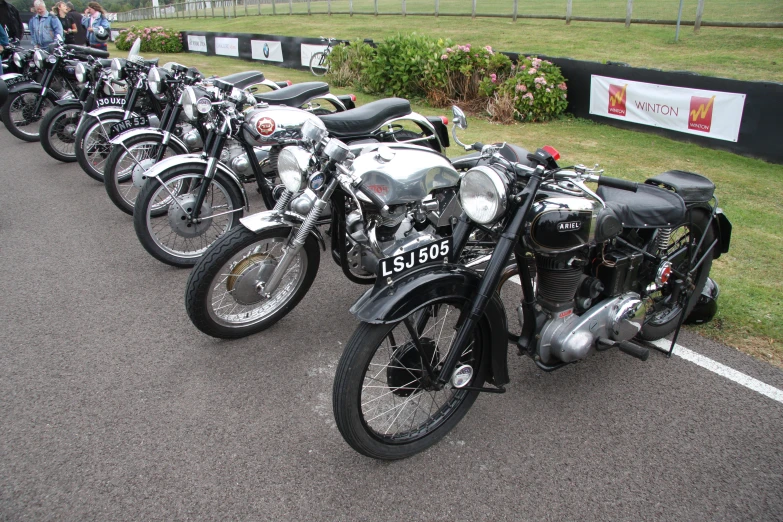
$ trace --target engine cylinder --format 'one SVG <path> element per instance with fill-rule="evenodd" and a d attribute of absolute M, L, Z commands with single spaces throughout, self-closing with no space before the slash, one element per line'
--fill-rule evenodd
<path fill-rule="evenodd" d="M 573 300 L 582 278 L 582 270 L 581 263 L 576 260 L 573 255 L 551 257 L 542 255 L 536 255 L 537 275 L 537 291 L 540 297 L 551 304 L 563 304 Z"/>

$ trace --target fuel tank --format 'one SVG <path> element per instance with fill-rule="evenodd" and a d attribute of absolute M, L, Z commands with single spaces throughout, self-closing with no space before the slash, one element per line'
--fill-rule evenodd
<path fill-rule="evenodd" d="M 566 252 L 577 249 L 592 242 L 595 236 L 596 220 L 602 207 L 599 203 L 590 199 L 581 197 L 552 197 L 535 203 L 531 209 L 529 215 L 530 224 L 526 236 L 527 244 L 533 251 L 543 253 L 555 253 Z"/>
<path fill-rule="evenodd" d="M 261 137 L 254 137 L 245 130 L 245 137 L 249 142 L 261 145 L 274 145 L 282 140 L 297 139 L 301 137 L 301 128 L 305 121 L 310 120 L 321 128 L 326 129 L 322 121 L 316 116 L 311 113 L 297 108 L 284 106 L 270 106 L 265 108 L 253 109 L 246 112 L 245 121 L 259 133 Z"/>
<path fill-rule="evenodd" d="M 372 190 L 389 206 L 421 200 L 434 190 L 456 186 L 459 181 L 459 174 L 445 156 L 426 147 L 401 144 L 382 144 L 369 147 L 353 161 L 354 172 L 365 180 L 365 186 Z"/>

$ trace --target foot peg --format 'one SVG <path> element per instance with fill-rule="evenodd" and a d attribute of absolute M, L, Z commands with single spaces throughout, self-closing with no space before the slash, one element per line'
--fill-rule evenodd
<path fill-rule="evenodd" d="M 626 354 L 636 358 L 642 361 L 646 361 L 649 356 L 649 349 L 635 344 L 628 341 L 624 341 L 618 342 L 602 338 L 597 340 L 597 347 L 598 351 L 603 351 L 609 349 L 610 347 L 617 346 L 619 350 Z"/>

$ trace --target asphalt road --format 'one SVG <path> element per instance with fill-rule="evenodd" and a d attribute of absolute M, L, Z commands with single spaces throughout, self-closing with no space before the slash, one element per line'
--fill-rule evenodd
<path fill-rule="evenodd" d="M 309 294 L 288 317 L 263 334 L 232 342 L 214 340 L 196 331 L 185 314 L 183 299 L 187 272 L 157 263 L 138 244 L 130 218 L 113 207 L 102 186 L 86 176 L 76 164 L 62 164 L 48 157 L 37 143 L 21 143 L 0 127 L 0 503 L 1 520 L 472 520 L 783 520 L 783 405 L 680 358 L 655 353 L 644 363 L 617 352 L 603 353 L 549 375 L 540 371 L 529 360 L 510 355 L 512 381 L 505 395 L 483 395 L 451 434 L 431 450 L 402 462 L 380 463 L 358 455 L 343 442 L 330 411 L 333 375 L 342 347 L 357 324 L 347 310 L 364 288 L 346 281 L 327 256 Z M 727 347 L 684 333 L 679 343 L 781 390 L 783 373 Z M 263 208 L 254 197 L 253 210 Z"/>

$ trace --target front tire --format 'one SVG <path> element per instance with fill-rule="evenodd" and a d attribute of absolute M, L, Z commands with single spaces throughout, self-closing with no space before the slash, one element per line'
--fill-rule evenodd
<path fill-rule="evenodd" d="M 24 141 L 35 142 L 40 140 L 39 128 L 42 117 L 54 107 L 51 100 L 37 92 L 18 92 L 10 94 L 8 99 L 0 111 L 3 123 L 12 135 Z M 41 99 L 39 112 L 34 114 L 35 105 Z"/>
<path fill-rule="evenodd" d="M 110 153 L 111 147 L 109 133 L 112 125 L 121 121 L 116 117 L 112 117 L 99 121 L 94 117 L 87 124 L 80 126 L 75 136 L 76 140 L 75 156 L 79 164 L 88 176 L 100 182 L 104 182 L 103 175 L 106 161 Z"/>
<path fill-rule="evenodd" d="M 155 134 L 151 135 L 141 135 L 124 141 L 123 145 L 113 145 L 105 165 L 103 179 L 106 191 L 111 201 L 121 210 L 127 214 L 133 215 L 136 200 L 146 181 L 145 172 L 154 165 L 157 152 L 157 147 L 161 146 L 162 136 Z M 188 152 L 181 149 L 175 144 L 170 142 L 166 149 L 163 159 Z"/>
<path fill-rule="evenodd" d="M 282 254 L 289 237 L 290 228 L 270 230 L 257 233 L 240 226 L 218 239 L 207 251 L 198 262 L 191 273 L 186 287 L 185 306 L 190 319 L 198 329 L 210 336 L 227 339 L 246 337 L 270 327 L 290 312 L 306 294 L 316 277 L 320 260 L 320 253 L 317 241 L 310 235 L 296 258 L 289 267 L 284 278 L 270 298 L 264 299 L 254 291 L 259 279 L 256 274 L 263 273 L 262 279 L 270 276 Z"/>
<path fill-rule="evenodd" d="M 209 187 L 201 212 L 202 219 L 197 223 L 192 223 L 188 218 L 193 209 L 196 197 L 204 180 L 204 165 L 181 165 L 168 169 L 157 177 L 148 179 L 136 200 L 134 210 L 134 228 L 143 247 L 154 257 L 164 263 L 178 267 L 192 267 L 214 241 L 237 225 L 244 209 L 242 193 L 236 183 L 223 173 L 217 172 Z"/>
<path fill-rule="evenodd" d="M 455 301 L 445 298 L 409 315 L 405 320 L 392 324 L 361 324 L 349 340 L 337 368 L 333 391 L 333 409 L 337 426 L 345 441 L 359 453 L 376 459 L 391 460 L 409 457 L 430 447 L 447 434 L 465 415 L 477 398 L 478 392 L 448 387 L 438 390 L 434 388 L 422 358 L 428 360 L 436 376 L 451 347 L 463 305 L 468 307 L 467 301 Z M 460 357 L 457 367 L 468 364 L 474 372 L 467 386 L 482 387 L 486 372 L 481 363 L 483 351 L 489 349 L 489 332 L 483 320 L 475 329 L 473 341 Z M 417 332 L 418 343 L 411 333 Z M 424 322 L 422 314 L 428 314 Z"/>
<path fill-rule="evenodd" d="M 324 52 L 315 52 L 311 57 L 309 65 L 310 70 L 313 75 L 318 76 L 324 76 L 328 71 L 328 67 L 324 62 L 326 57 Z"/>
<path fill-rule="evenodd" d="M 59 161 L 68 163 L 77 161 L 75 153 L 75 134 L 82 111 L 81 107 L 67 106 L 58 106 L 46 114 L 40 123 L 40 139 L 43 149 L 53 158 Z"/>

